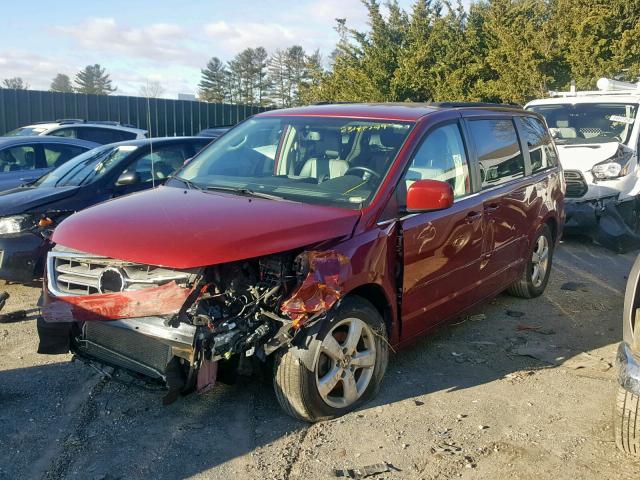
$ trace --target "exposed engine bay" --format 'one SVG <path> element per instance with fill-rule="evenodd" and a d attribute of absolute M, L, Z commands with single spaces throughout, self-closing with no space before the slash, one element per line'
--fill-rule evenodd
<path fill-rule="evenodd" d="M 215 384 L 219 361 L 223 365 L 251 357 L 264 361 L 269 354 L 292 342 L 297 333 L 322 318 L 342 295 L 342 282 L 350 273 L 349 259 L 336 252 L 290 252 L 212 266 L 192 271 L 181 271 L 135 264 L 53 249 L 48 258 L 48 297 L 43 308 L 43 321 L 38 324 L 41 340 L 40 353 L 60 353 L 59 346 L 48 352 L 42 341 L 44 329 L 69 328 L 69 349 L 84 360 L 126 369 L 165 382 L 171 392 L 204 391 Z"/>

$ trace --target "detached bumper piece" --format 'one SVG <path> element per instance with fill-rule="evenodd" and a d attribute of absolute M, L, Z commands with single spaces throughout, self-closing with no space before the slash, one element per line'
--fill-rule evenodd
<path fill-rule="evenodd" d="M 614 197 L 595 201 L 575 203 L 566 203 L 565 208 L 566 214 L 565 233 L 575 233 L 589 236 L 598 243 L 611 250 L 619 253 L 623 253 L 640 247 L 640 235 L 631 227 L 638 221 L 632 217 L 637 214 L 635 200 L 619 202 Z"/>
<path fill-rule="evenodd" d="M 0 278 L 9 281 L 21 283 L 28 283 L 33 281 L 42 276 L 44 259 L 48 245 L 47 241 L 40 235 L 30 232 L 24 232 L 16 234 L 5 235 L 0 238 Z"/>
<path fill-rule="evenodd" d="M 622 342 L 619 346 L 617 354 L 617 363 L 619 368 L 618 381 L 621 387 L 635 395 L 640 395 L 640 361 L 634 354 L 630 347 L 626 342 Z"/>

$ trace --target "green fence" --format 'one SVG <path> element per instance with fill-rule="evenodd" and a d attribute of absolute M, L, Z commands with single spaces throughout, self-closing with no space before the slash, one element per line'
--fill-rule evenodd
<path fill-rule="evenodd" d="M 0 135 L 19 127 L 41 121 L 50 121 L 63 118 L 108 121 L 116 121 L 149 130 L 149 135 L 154 137 L 169 136 L 196 135 L 202 129 L 211 127 L 232 125 L 266 108 L 256 106 L 209 103 L 204 102 L 162 99 L 150 99 L 139 97 L 98 95 L 25 90 L 0 89 Z"/>

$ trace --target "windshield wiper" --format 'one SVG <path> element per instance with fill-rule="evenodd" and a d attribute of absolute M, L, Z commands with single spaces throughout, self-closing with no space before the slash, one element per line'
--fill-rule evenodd
<path fill-rule="evenodd" d="M 171 175 L 166 179 L 169 180 L 174 179 L 179 181 L 185 184 L 185 185 L 191 189 L 198 190 L 203 190 L 202 186 L 198 185 L 191 181 L 175 175 Z"/>
<path fill-rule="evenodd" d="M 216 186 L 205 186 L 207 190 L 228 192 L 235 193 L 241 195 L 272 200 L 284 200 L 283 197 L 272 194 L 256 191 L 250 189 L 245 187 L 238 187 Z"/>

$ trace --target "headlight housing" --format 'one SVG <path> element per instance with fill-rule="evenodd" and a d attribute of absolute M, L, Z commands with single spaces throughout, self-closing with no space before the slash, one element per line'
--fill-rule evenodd
<path fill-rule="evenodd" d="M 30 215 L 16 215 L 14 216 L 0 217 L 0 234 L 10 234 L 22 232 L 27 230 L 31 228 L 35 225 L 34 218 Z"/>
<path fill-rule="evenodd" d="M 633 154 L 632 150 L 620 145 L 615 155 L 601 163 L 596 164 L 592 169 L 592 173 L 597 180 L 613 179 L 623 177 L 630 173 L 633 168 L 632 162 Z"/>

